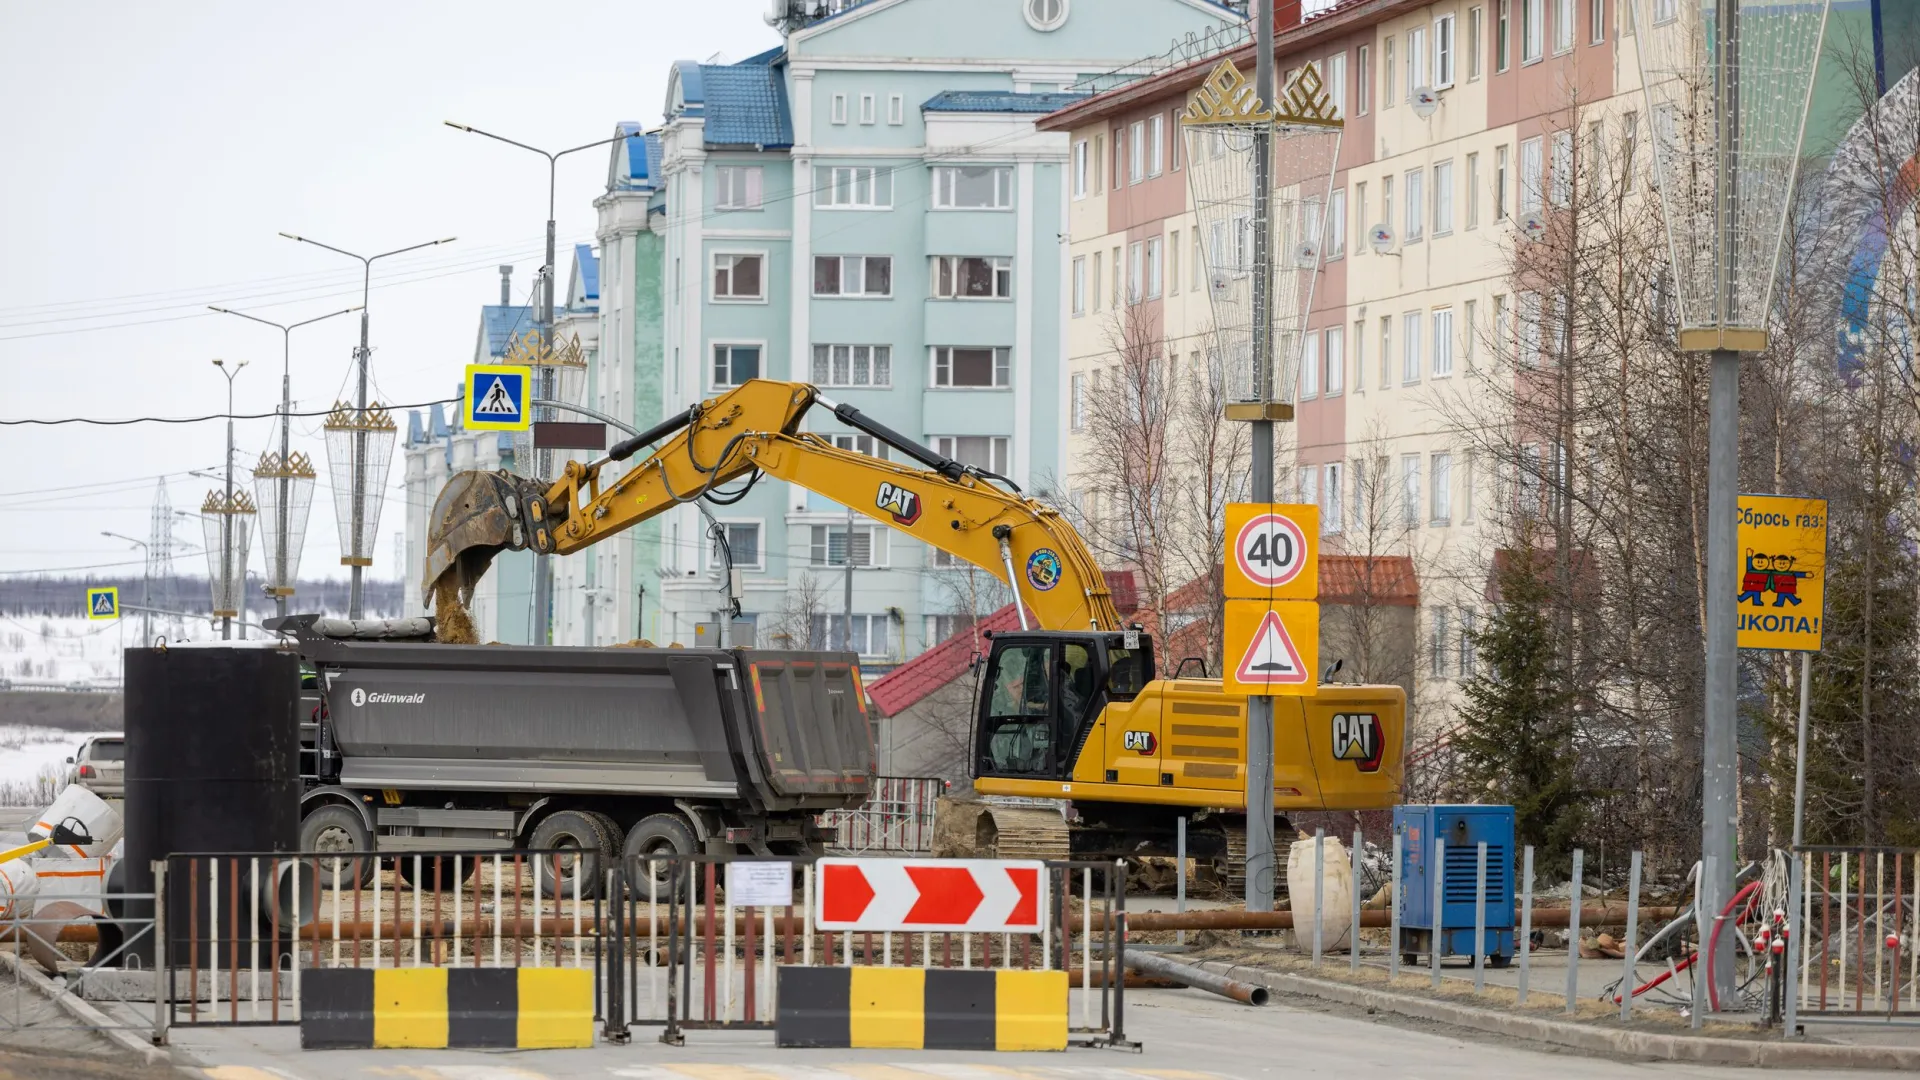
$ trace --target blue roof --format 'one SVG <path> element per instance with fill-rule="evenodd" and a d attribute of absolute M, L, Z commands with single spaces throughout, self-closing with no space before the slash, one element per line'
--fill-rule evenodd
<path fill-rule="evenodd" d="M 535 313 L 531 306 L 510 306 L 488 305 L 482 307 L 483 329 L 486 337 L 488 353 L 495 358 L 504 356 L 513 337 L 532 329 L 535 324 Z"/>
<path fill-rule="evenodd" d="M 683 94 L 690 107 L 699 92 L 705 115 L 704 143 L 709 146 L 791 147 L 793 142 L 792 125 L 784 84 L 777 70 L 762 57 L 777 55 L 777 51 L 733 65 L 699 65 L 699 83 L 683 81 Z"/>
<path fill-rule="evenodd" d="M 425 437 L 425 425 L 423 421 L 423 413 L 419 410 L 410 410 L 408 414 L 408 432 L 406 442 L 406 446 L 416 446 L 422 443 Z"/>
<path fill-rule="evenodd" d="M 949 90 L 944 91 L 925 102 L 922 109 L 934 112 L 1002 113 L 1024 113 L 1041 114 L 1050 113 L 1085 99 L 1086 95 L 1056 92 L 1022 93 L 1009 91 Z"/>
<path fill-rule="evenodd" d="M 616 125 L 616 132 L 628 134 L 628 138 L 615 149 L 610 167 L 608 191 L 629 191 L 657 186 L 654 178 L 660 177 L 663 152 L 660 135 L 656 133 L 647 134 L 639 122 L 623 121 Z"/>
<path fill-rule="evenodd" d="M 599 260 L 590 243 L 577 243 L 574 250 L 576 269 L 585 297 L 589 300 L 597 300 L 599 296 Z"/>

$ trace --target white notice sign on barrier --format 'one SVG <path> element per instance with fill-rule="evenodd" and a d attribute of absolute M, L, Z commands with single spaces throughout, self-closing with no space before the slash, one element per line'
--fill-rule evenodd
<path fill-rule="evenodd" d="M 728 902 L 734 906 L 760 906 L 783 907 L 793 904 L 793 868 L 791 862 L 732 862 L 726 864 L 725 885 Z"/>

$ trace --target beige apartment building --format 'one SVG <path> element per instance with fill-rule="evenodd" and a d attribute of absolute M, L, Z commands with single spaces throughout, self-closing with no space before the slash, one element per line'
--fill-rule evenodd
<path fill-rule="evenodd" d="M 1467 428 L 1485 424 L 1486 378 L 1517 368 L 1492 362 L 1489 350 L 1510 350 L 1520 366 L 1542 349 L 1542 301 L 1514 285 L 1515 246 L 1529 243 L 1516 223 L 1547 220 L 1567 200 L 1577 160 L 1636 143 L 1642 105 L 1626 0 L 1348 0 L 1300 22 L 1283 2 L 1275 65 L 1283 76 L 1309 62 L 1317 64 L 1346 125 L 1325 214 L 1326 237 L 1295 394 L 1296 420 L 1279 431 L 1278 496 L 1320 505 L 1326 552 L 1353 556 L 1351 566 L 1386 557 L 1411 558 L 1417 595 L 1396 594 L 1418 609 L 1407 635 L 1408 677 L 1384 676 L 1413 686 L 1418 740 L 1450 724 L 1455 685 L 1477 662 L 1463 632 L 1486 614 L 1490 568 L 1504 539 L 1490 500 L 1503 490 Z M 1178 121 L 1191 93 L 1221 58 L 1215 55 L 1088 98 L 1050 116 L 1039 126 L 1070 135 L 1068 266 L 1066 491 L 1084 492 L 1088 476 L 1111 467 L 1104 449 L 1087 446 L 1085 418 L 1111 386 L 1119 328 L 1132 318 L 1151 326 L 1176 364 L 1200 365 L 1209 347 L 1209 289 Z M 1251 78 L 1254 52 L 1247 45 L 1228 55 Z M 1551 439 L 1521 450 L 1552 457 Z"/>

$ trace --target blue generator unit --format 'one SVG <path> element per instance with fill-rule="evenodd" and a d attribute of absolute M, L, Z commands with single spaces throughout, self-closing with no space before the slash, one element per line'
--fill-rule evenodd
<path fill-rule="evenodd" d="M 1403 805 L 1394 810 L 1394 829 L 1402 848 L 1400 952 L 1408 965 L 1437 949 L 1441 957 L 1485 955 L 1490 966 L 1505 967 L 1515 954 L 1514 911 L 1515 812 L 1510 805 Z M 1484 939 L 1475 943 L 1478 844 L 1487 844 Z M 1441 910 L 1434 911 L 1435 839 L 1445 840 Z"/>

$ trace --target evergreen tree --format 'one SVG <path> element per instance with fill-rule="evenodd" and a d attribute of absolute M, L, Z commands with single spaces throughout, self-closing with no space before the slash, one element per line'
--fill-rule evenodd
<path fill-rule="evenodd" d="M 1489 801 L 1509 803 L 1515 807 L 1518 843 L 1534 845 L 1537 865 L 1547 873 L 1563 873 L 1584 817 L 1574 749 L 1576 695 L 1562 667 L 1552 618 L 1549 557 L 1517 550 L 1498 574 L 1500 602 L 1484 628 L 1472 634 L 1480 662 L 1475 675 L 1464 683 L 1459 716 L 1463 726 L 1452 740 L 1472 789 Z"/>

